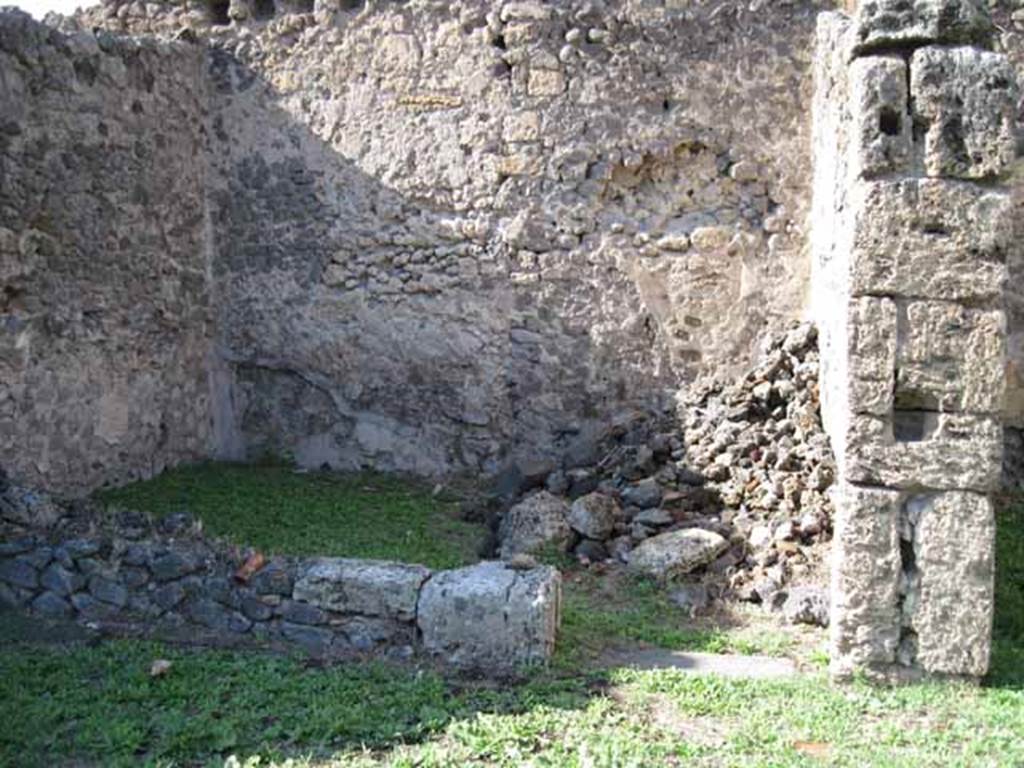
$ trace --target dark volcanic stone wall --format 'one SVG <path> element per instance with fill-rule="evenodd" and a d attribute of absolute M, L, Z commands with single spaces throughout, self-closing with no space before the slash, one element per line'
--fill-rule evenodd
<path fill-rule="evenodd" d="M 208 379 L 210 340 L 204 201 L 204 54 L 200 47 L 86 34 L 66 36 L 19 13 L 0 14 L 0 468 L 17 482 L 70 492 L 155 473 L 167 465 L 207 454 L 211 434 Z"/>

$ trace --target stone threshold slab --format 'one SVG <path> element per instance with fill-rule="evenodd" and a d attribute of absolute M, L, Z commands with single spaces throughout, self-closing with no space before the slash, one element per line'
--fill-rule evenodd
<path fill-rule="evenodd" d="M 753 656 L 674 651 L 656 648 L 652 649 L 625 649 L 606 652 L 600 659 L 601 666 L 614 667 L 629 667 L 642 670 L 677 669 L 700 675 L 715 675 L 732 678 L 775 679 L 797 676 L 798 672 L 796 664 L 790 659 L 765 656 Z"/>

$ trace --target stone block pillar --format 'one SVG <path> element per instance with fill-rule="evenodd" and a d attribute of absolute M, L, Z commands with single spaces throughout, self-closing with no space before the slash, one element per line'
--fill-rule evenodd
<path fill-rule="evenodd" d="M 994 521 L 989 495 L 1000 479 L 1006 323 L 1002 305 L 1012 205 L 1003 181 L 1015 157 L 1016 76 L 1005 57 L 985 50 L 991 29 L 982 0 L 863 0 L 852 18 L 838 13 L 821 14 L 818 29 L 814 110 L 815 194 L 813 215 L 814 307 L 822 345 L 822 409 L 839 466 L 833 575 L 832 672 L 839 678 L 861 671 L 887 680 L 926 675 L 979 677 L 987 672 L 991 629 Z"/>

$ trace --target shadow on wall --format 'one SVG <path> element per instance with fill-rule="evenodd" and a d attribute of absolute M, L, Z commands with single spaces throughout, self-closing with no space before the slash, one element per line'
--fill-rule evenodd
<path fill-rule="evenodd" d="M 785 250 L 785 215 L 764 181 L 807 159 L 787 156 L 770 172 L 735 155 L 738 127 L 714 118 L 717 108 L 698 102 L 681 111 L 671 97 L 635 97 L 635 113 L 623 117 L 618 82 L 597 100 L 585 75 L 572 99 L 551 101 L 568 86 L 557 69 L 533 69 L 523 85 L 505 56 L 516 39 L 471 37 L 473 77 L 402 70 L 429 48 L 429 35 L 388 34 L 368 58 L 299 45 L 273 64 L 250 65 L 220 47 L 211 51 L 214 110 L 209 151 L 217 187 L 212 195 L 219 350 L 232 375 L 220 376 L 221 456 L 230 459 L 282 453 L 305 465 L 409 470 L 432 476 L 457 471 L 496 473 L 511 464 L 585 463 L 610 423 L 671 406 L 673 390 L 699 372 L 741 364 L 771 318 L 796 311 L 800 295 L 802 253 Z M 651 90 L 677 88 L 750 32 L 712 26 L 706 38 L 689 45 L 681 75 L 650 74 Z M 794 123 L 803 117 L 780 87 L 760 107 L 765 116 L 783 108 Z M 744 80 L 744 89 L 784 68 L 786 87 L 801 89 L 787 58 Z M 531 28 L 531 46 L 547 35 L 561 42 L 566 31 L 547 21 Z M 476 103 L 458 88 L 485 74 L 489 79 Z M 763 25 L 768 40 L 795 33 Z M 673 49 L 670 36 L 657 40 L 660 56 Z M 800 125 L 789 135 L 771 141 L 800 143 Z M 587 46 L 587 55 L 608 56 L 600 45 Z M 788 287 L 770 296 L 773 281 Z"/>
<path fill-rule="evenodd" d="M 761 332 L 799 312 L 805 266 L 799 222 L 806 207 L 805 62 L 793 41 L 806 47 L 814 8 L 805 3 L 762 18 L 739 11 L 652 16 L 625 3 L 616 13 L 543 8 L 540 15 L 503 18 L 494 31 L 483 4 L 466 1 L 454 9 L 383 4 L 329 23 L 283 12 L 237 36 L 230 2 L 228 28 L 208 27 L 212 48 L 175 44 L 206 64 L 191 84 L 197 107 L 191 116 L 150 111 L 129 130 L 148 165 L 110 187 L 167 197 L 187 168 L 195 187 L 173 211 L 114 201 L 109 215 L 66 222 L 81 265 L 96 259 L 95 221 L 116 232 L 127 209 L 154 219 L 153 232 L 131 230 L 110 253 L 160 271 L 185 263 L 202 283 L 194 298 L 212 317 L 199 330 L 198 351 L 217 337 L 212 371 L 205 360 L 187 369 L 213 381 L 211 404 L 190 389 L 177 392 L 199 421 L 213 418 L 220 457 L 291 456 L 304 465 L 408 470 L 433 476 L 458 471 L 497 473 L 512 463 L 585 462 L 608 425 L 669 406 L 672 389 L 699 372 L 743 365 Z M 79 110 L 91 157 L 110 157 L 112 139 L 96 139 L 87 112 L 105 98 L 116 115 L 135 115 L 128 90 L 103 69 L 98 78 L 76 80 L 65 101 Z M 89 18 L 90 22 L 132 32 L 195 23 L 185 6 Z M 39 26 L 63 58 L 59 70 L 90 72 L 95 58 L 88 33 L 66 36 Z M 166 140 L 164 128 L 186 126 L 198 135 L 194 151 L 163 155 L 147 145 Z M 615 33 L 582 39 L 565 62 L 556 56 L 576 25 L 618 24 Z M 158 223 L 187 212 L 190 242 L 163 249 Z M 102 169 L 67 170 L 66 184 L 107 183 Z M 154 303 L 147 290 L 119 298 L 126 314 Z M 56 136 L 48 163 L 74 156 L 75 141 Z M 133 446 L 112 441 L 109 450 L 140 474 Z M 721 82 L 722 61 L 743 63 L 744 78 Z M 200 26 L 223 21 L 224 3 L 213 2 Z M 132 413 L 121 425 L 126 435 L 145 419 Z M 34 129 L 43 135 L 49 113 L 39 108 Z M 57 357 L 44 366 L 48 374 L 69 368 Z M 162 421 L 182 432 L 186 419 L 173 416 Z M 93 400 L 81 400 L 80 414 L 94 413 Z M 58 449 L 78 461 L 70 439 Z M 143 337 L 126 347 L 149 350 Z M 60 81 L 39 82 L 44 95 Z M 722 83 L 712 99 L 707 83 Z M 92 387 L 96 375 L 76 377 Z"/>
<path fill-rule="evenodd" d="M 622 309 L 567 313 L 567 302 L 610 287 L 627 292 L 626 283 L 597 285 L 576 272 L 569 252 L 561 279 L 543 278 L 535 251 L 554 247 L 522 220 L 514 234 L 499 230 L 492 217 L 461 213 L 401 194 L 356 167 L 281 104 L 282 97 L 265 79 L 223 50 L 213 48 L 210 61 L 216 105 L 209 151 L 218 185 L 212 194 L 218 351 L 231 373 L 219 376 L 220 450 L 223 458 L 257 458 L 266 454 L 288 456 L 307 466 L 396 468 L 434 476 L 457 470 L 496 472 L 510 459 L 534 464 L 561 459 L 585 463 L 614 416 L 663 406 L 674 377 L 651 327 L 626 330 L 634 338 L 624 346 L 618 330 L 602 343 L 592 324 Z"/>

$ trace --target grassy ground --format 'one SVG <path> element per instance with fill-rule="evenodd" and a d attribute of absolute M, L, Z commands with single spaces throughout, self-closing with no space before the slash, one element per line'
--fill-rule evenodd
<path fill-rule="evenodd" d="M 456 503 L 443 496 L 435 498 L 422 482 L 378 474 L 299 473 L 287 466 L 257 466 L 212 463 L 174 469 L 151 480 L 99 493 L 100 500 L 109 506 L 134 509 L 160 516 L 185 510 L 202 520 L 205 530 L 239 544 L 255 546 L 265 552 L 280 554 L 345 556 L 421 563 L 434 568 L 449 568 L 477 561 L 484 536 L 484 527 L 458 520 Z"/>
<path fill-rule="evenodd" d="M 670 620 L 670 606 L 652 589 L 623 582 L 614 596 L 582 574 L 571 575 L 559 659 L 552 670 L 509 685 L 443 677 L 431 671 L 373 664 L 320 667 L 298 659 L 183 649 L 130 641 L 68 647 L 20 644 L 15 633 L 4 641 L 5 616 L 0 624 L 0 765 L 106 765 L 361 766 L 580 766 L 1022 766 L 1024 756 L 1024 501 L 1007 504 L 1000 517 L 994 671 L 984 687 L 934 683 L 886 690 L 861 684 L 833 688 L 822 671 L 783 681 L 740 681 L 691 676 L 672 670 L 647 672 L 598 668 L 589 661 L 605 642 L 639 641 L 683 647 L 789 652 L 774 640 L 752 639 L 749 648 L 728 631 L 694 630 Z M 166 677 L 150 678 L 149 663 L 158 656 L 174 662 Z"/>
<path fill-rule="evenodd" d="M 633 577 L 625 572 L 597 574 L 590 570 L 569 567 L 563 569 L 564 585 L 563 612 L 558 661 L 568 665 L 598 659 L 607 648 L 625 645 L 646 645 L 674 650 L 781 656 L 803 650 L 809 645 L 821 645 L 824 638 L 822 631 L 794 628 L 788 632 L 780 631 L 774 623 L 763 621 L 764 614 L 759 611 L 722 613 L 700 619 L 692 619 L 669 600 L 666 592 L 650 581 Z"/>

